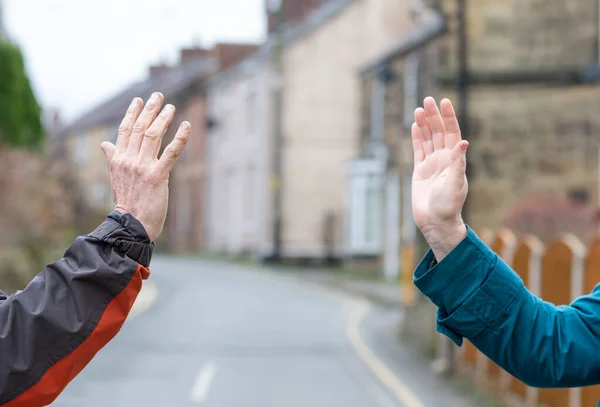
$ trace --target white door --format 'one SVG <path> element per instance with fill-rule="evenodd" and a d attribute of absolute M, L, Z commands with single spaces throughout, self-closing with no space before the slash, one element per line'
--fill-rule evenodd
<path fill-rule="evenodd" d="M 348 174 L 348 203 L 346 225 L 347 229 L 346 236 L 347 256 L 377 256 L 381 254 L 382 246 L 382 228 L 384 203 L 383 198 L 383 169 L 382 162 L 378 160 L 361 158 L 354 161 L 350 164 Z"/>

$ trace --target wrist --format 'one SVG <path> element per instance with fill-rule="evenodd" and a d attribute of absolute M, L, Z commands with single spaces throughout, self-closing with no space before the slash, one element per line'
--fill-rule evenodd
<path fill-rule="evenodd" d="M 462 219 L 455 223 L 444 225 L 438 225 L 425 227 L 421 230 L 436 259 L 439 263 L 444 258 L 462 242 L 467 236 L 467 228 Z"/>

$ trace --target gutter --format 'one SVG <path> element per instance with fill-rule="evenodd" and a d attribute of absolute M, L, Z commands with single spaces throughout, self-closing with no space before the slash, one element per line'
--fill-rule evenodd
<path fill-rule="evenodd" d="M 469 71 L 469 85 L 515 85 L 534 84 L 547 85 L 568 85 L 587 84 L 600 82 L 600 64 L 592 64 L 584 67 L 570 67 L 542 70 L 518 70 L 497 72 L 489 71 Z M 458 82 L 456 72 L 445 72 L 438 76 L 439 84 L 445 87 L 454 87 L 458 86 Z"/>
<path fill-rule="evenodd" d="M 394 46 L 390 49 L 382 56 L 361 70 L 360 74 L 363 79 L 368 79 L 377 75 L 388 65 L 396 59 L 403 57 L 425 46 L 433 40 L 447 33 L 447 22 L 443 15 L 436 11 L 430 9 L 423 12 L 422 17 L 423 20 L 417 26 L 411 30 Z"/>

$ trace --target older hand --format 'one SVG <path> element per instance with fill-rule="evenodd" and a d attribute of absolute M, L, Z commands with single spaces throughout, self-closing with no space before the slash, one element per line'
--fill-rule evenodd
<path fill-rule="evenodd" d="M 441 103 L 441 114 L 434 99 L 429 97 L 424 100 L 424 109 L 418 108 L 415 112 L 416 123 L 412 125 L 412 137 L 414 153 L 414 169 L 412 185 L 412 206 L 414 219 L 439 261 L 463 240 L 466 235 L 466 228 L 461 217 L 461 213 L 468 191 L 468 185 L 466 177 L 466 152 L 468 148 L 468 142 L 461 139 L 460 128 L 451 102 L 445 98 Z"/>
<path fill-rule="evenodd" d="M 159 160 L 158 156 L 163 137 L 175 114 L 175 108 L 171 105 L 167 105 L 160 111 L 165 97 L 159 93 L 154 93 L 145 106 L 140 98 L 134 98 L 119 128 L 116 146 L 108 142 L 102 143 L 101 147 L 106 157 L 110 171 L 115 208 L 118 212 L 131 214 L 143 225 L 152 242 L 161 234 L 166 218 L 168 203 L 168 187 L 169 175 L 189 138 L 191 127 L 189 122 L 183 122 L 173 140 L 166 148 Z"/>

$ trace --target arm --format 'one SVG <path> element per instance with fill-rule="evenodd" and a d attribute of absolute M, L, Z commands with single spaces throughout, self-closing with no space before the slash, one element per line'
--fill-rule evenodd
<path fill-rule="evenodd" d="M 536 387 L 573 387 L 586 386 L 600 383 L 600 354 L 597 349 L 600 336 L 600 290 L 596 288 L 592 294 L 578 298 L 569 306 L 555 306 L 536 297 L 527 290 L 519 276 L 480 240 L 470 229 L 465 239 L 436 265 L 433 251 L 427 254 L 415 272 L 415 285 L 438 306 L 438 331 L 448 336 L 460 346 L 464 337 L 468 339 L 481 351 L 504 369 L 527 384 Z"/>
<path fill-rule="evenodd" d="M 12 407 L 35 407 L 50 404 L 101 348 L 117 334 L 124 322 L 142 285 L 142 280 L 148 277 L 152 244 L 162 231 L 167 213 L 169 175 L 189 138 L 191 128 L 189 122 L 184 122 L 159 159 L 158 155 L 163 137 L 175 114 L 175 108 L 168 104 L 161 111 L 164 96 L 155 92 L 144 106 L 138 97 L 133 100 L 120 126 L 116 145 L 104 141 L 101 146 L 105 154 L 110 172 L 115 210 L 101 226 L 88 236 L 78 238 L 66 252 L 64 259 L 49 266 L 32 281 L 25 290 L 0 301 L 0 404 Z"/>
<path fill-rule="evenodd" d="M 438 330 L 460 344 L 465 336 L 485 354 L 506 370 L 530 385 L 541 387 L 572 387 L 600 383 L 600 354 L 597 346 L 600 339 L 600 289 L 578 299 L 569 306 L 554 306 L 535 297 L 525 288 L 520 278 L 471 231 L 464 224 L 461 215 L 468 190 L 466 153 L 469 143 L 461 138 L 460 128 L 451 102 L 445 98 L 440 104 L 440 110 L 432 97 L 424 99 L 424 108 L 415 110 L 415 123 L 411 128 L 415 163 L 412 185 L 412 209 L 415 222 L 432 248 L 415 272 L 415 285 L 438 306 Z"/>
<path fill-rule="evenodd" d="M 77 238 L 66 252 L 63 259 L 46 267 L 25 289 L 0 302 L 0 405 L 13 406 L 42 406 L 52 403 L 71 380 L 87 365 L 97 352 L 115 336 L 122 326 L 142 286 L 142 280 L 149 276 L 148 266 L 150 262 L 153 246 L 141 224 L 131 216 L 113 212 L 100 227 L 88 236 Z"/>

